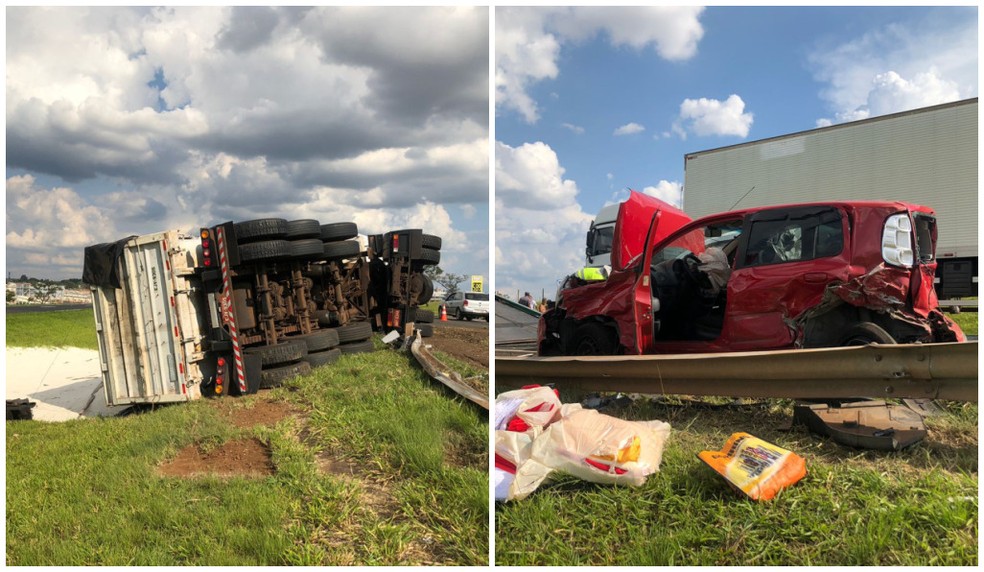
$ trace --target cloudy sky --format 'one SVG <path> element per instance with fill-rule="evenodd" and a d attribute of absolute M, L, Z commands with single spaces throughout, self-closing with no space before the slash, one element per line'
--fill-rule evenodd
<path fill-rule="evenodd" d="M 558 279 L 584 265 L 584 235 L 594 215 L 602 206 L 625 199 L 628 187 L 680 204 L 685 154 L 860 119 L 978 96 L 978 13 L 973 6 L 952 8 L 893 7 L 747 8 L 742 7 L 560 8 L 497 8 L 495 22 L 495 257 L 497 290 L 515 298 L 517 290 L 554 297 Z"/>
<path fill-rule="evenodd" d="M 355 221 L 364 234 L 414 226 L 444 237 L 441 268 L 454 273 L 489 275 L 489 12 L 487 8 L 235 8 L 16 8 L 6 8 L 6 267 L 13 276 L 81 277 L 83 248 L 87 245 L 167 229 L 197 230 L 200 225 L 262 217 L 313 218 L 323 222 Z"/>

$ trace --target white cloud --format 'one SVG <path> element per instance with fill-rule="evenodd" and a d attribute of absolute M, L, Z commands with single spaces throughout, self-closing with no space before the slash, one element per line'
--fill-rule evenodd
<path fill-rule="evenodd" d="M 512 147 L 497 141 L 495 160 L 496 288 L 505 292 L 520 290 L 539 293 L 541 289 L 552 299 L 559 279 L 583 266 L 585 233 L 593 216 L 583 212 L 577 201 L 578 189 L 574 181 L 563 178 L 564 171 L 554 151 L 541 141 Z"/>
<path fill-rule="evenodd" d="M 832 47 L 826 46 L 818 48 L 808 57 L 816 79 L 825 85 L 820 93 L 832 111 L 832 118 L 818 118 L 817 126 L 861 119 L 973 97 L 978 94 L 978 35 L 976 8 L 928 12 L 921 20 L 894 24 L 870 31 L 855 39 Z"/>
<path fill-rule="evenodd" d="M 639 133 L 645 130 L 645 127 L 639 124 L 631 122 L 615 129 L 613 133 L 614 136 L 618 136 L 629 135 Z"/>
<path fill-rule="evenodd" d="M 682 196 L 683 188 L 681 183 L 673 181 L 660 180 L 656 186 L 649 186 L 644 188 L 642 192 L 647 195 L 660 199 L 677 207 L 682 208 Z"/>
<path fill-rule="evenodd" d="M 744 112 L 745 104 L 739 95 L 732 94 L 724 101 L 706 98 L 694 99 L 686 99 L 681 103 L 679 116 L 673 127 L 673 131 L 685 139 L 688 132 L 701 136 L 707 136 L 711 135 L 747 137 L 753 121 L 753 114 Z"/>
<path fill-rule="evenodd" d="M 704 8 L 698 7 L 612 7 L 534 8 L 496 7 L 495 100 L 496 108 L 518 112 L 527 123 L 535 123 L 539 117 L 539 107 L 527 91 L 536 82 L 555 78 L 559 72 L 557 61 L 564 43 L 582 41 L 602 33 L 614 47 L 628 46 L 639 51 L 652 47 L 660 57 L 673 61 L 685 60 L 694 56 L 703 33 L 699 18 Z"/>
<path fill-rule="evenodd" d="M 569 130 L 575 134 L 580 135 L 584 133 L 585 129 L 582 127 L 568 123 L 562 123 L 561 126 Z"/>

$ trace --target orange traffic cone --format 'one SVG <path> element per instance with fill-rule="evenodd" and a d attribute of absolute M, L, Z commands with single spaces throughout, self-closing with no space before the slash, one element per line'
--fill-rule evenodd
<path fill-rule="evenodd" d="M 448 321 L 446 307 L 445 305 L 441 305 L 440 320 L 445 322 Z"/>

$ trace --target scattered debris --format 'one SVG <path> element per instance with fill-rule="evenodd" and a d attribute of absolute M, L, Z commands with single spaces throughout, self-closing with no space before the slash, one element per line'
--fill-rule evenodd
<path fill-rule="evenodd" d="M 798 403 L 794 408 L 794 423 L 804 424 L 813 432 L 831 437 L 834 441 L 851 447 L 889 451 L 896 451 L 914 444 L 924 439 L 927 433 L 923 418 L 919 413 L 902 405 L 890 404 L 880 400 L 843 403 L 839 407 L 824 403 L 816 404 Z"/>
<path fill-rule="evenodd" d="M 739 432 L 732 435 L 720 451 L 704 451 L 698 454 L 698 458 L 723 477 L 731 487 L 754 500 L 771 500 L 780 490 L 796 483 L 806 475 L 805 460 L 794 453 L 746 433 Z"/>
<path fill-rule="evenodd" d="M 33 414 L 32 410 L 37 404 L 25 398 L 19 399 L 10 399 L 6 400 L 6 420 L 29 420 L 33 419 Z"/>

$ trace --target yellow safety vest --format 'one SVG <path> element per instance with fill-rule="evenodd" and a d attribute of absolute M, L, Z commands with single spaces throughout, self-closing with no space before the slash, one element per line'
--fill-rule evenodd
<path fill-rule="evenodd" d="M 608 276 L 608 272 L 606 267 L 583 267 L 576 274 L 577 278 L 587 282 L 602 281 L 607 280 Z"/>

